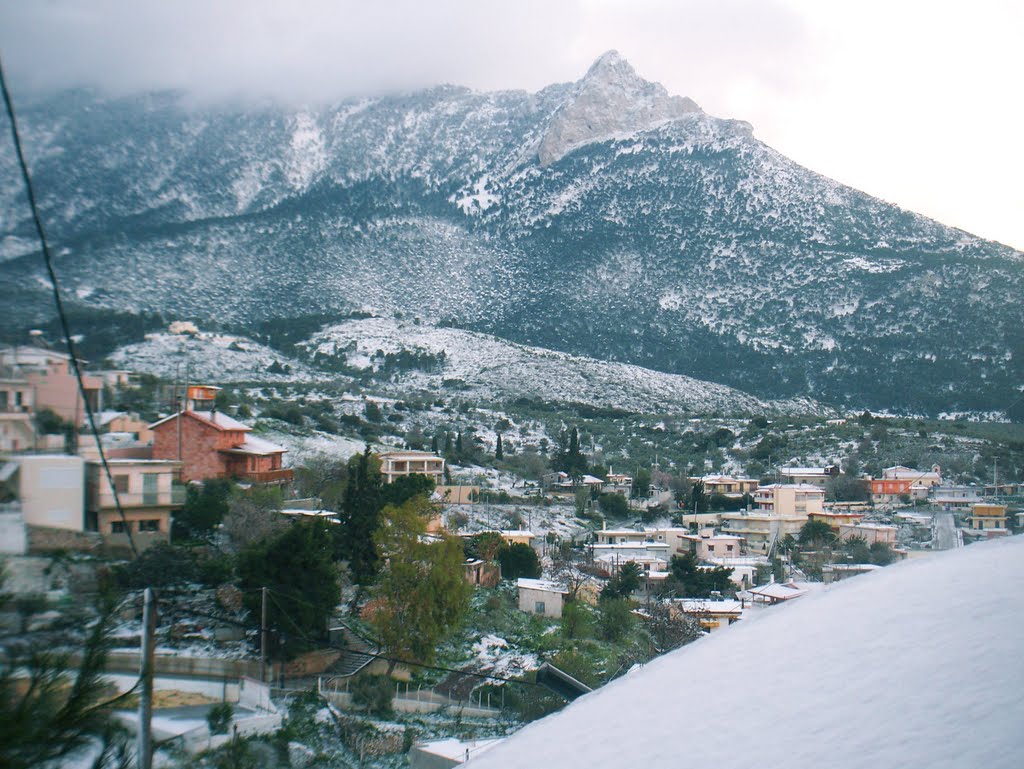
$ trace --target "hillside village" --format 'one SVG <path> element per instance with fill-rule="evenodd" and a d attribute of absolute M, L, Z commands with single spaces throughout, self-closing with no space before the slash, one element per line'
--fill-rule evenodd
<path fill-rule="evenodd" d="M 1018 440 L 1010 427 L 928 423 L 871 415 L 689 415 L 681 421 L 695 449 L 672 456 L 646 438 L 669 435 L 672 416 L 579 410 L 544 415 L 534 403 L 477 405 L 441 396 L 419 408 L 389 396 L 278 397 L 277 384 L 189 384 L 121 369 L 89 369 L 80 394 L 67 355 L 38 344 L 0 347 L 0 544 L 4 560 L 3 647 L 11 660 L 41 644 L 80 656 L 97 627 L 109 645 L 103 672 L 113 690 L 132 688 L 144 639 L 140 590 L 156 589 L 156 735 L 169 765 L 221 766 L 228 757 L 279 766 L 452 766 L 537 718 L 689 641 L 893 563 L 1016 533 L 1024 526 Z M 659 428 L 638 431 L 616 450 L 609 424 L 620 429 L 632 422 Z M 131 731 L 133 712 L 114 708 L 117 719 Z M 113 590 L 120 596 L 112 607 L 98 599 Z"/>

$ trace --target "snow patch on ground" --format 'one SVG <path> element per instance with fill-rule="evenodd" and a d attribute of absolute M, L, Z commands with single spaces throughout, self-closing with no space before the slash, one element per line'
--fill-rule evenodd
<path fill-rule="evenodd" d="M 504 677 L 512 677 L 540 667 L 540 660 L 535 654 L 526 652 L 518 652 L 509 649 L 509 643 L 504 639 L 498 636 L 489 634 L 484 636 L 472 646 L 472 650 L 481 669 L 493 675 Z"/>

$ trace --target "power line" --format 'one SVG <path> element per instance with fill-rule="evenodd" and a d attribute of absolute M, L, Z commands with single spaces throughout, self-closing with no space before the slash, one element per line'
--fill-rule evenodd
<path fill-rule="evenodd" d="M 33 220 L 52 287 L 54 299 L 79 392 L 85 407 L 87 418 L 114 501 L 117 510 L 125 527 L 130 547 L 135 558 L 139 555 L 129 523 L 122 508 L 119 497 L 106 456 L 101 443 L 92 408 L 87 397 L 82 375 L 63 304 L 56 274 L 40 216 L 28 168 L 23 152 L 14 109 L 3 70 L 2 61 L 0 61 L 0 88 L 9 120 L 15 151 L 25 186 Z"/>

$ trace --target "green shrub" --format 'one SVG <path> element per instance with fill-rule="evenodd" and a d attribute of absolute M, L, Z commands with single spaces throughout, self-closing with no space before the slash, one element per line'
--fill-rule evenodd
<path fill-rule="evenodd" d="M 350 688 L 353 704 L 364 709 L 369 713 L 386 719 L 394 714 L 392 704 L 394 693 L 394 681 L 387 675 L 360 675 L 353 680 Z"/>
<path fill-rule="evenodd" d="M 207 715 L 207 722 L 211 734 L 227 734 L 234 713 L 233 706 L 227 702 L 222 702 L 211 707 Z"/>

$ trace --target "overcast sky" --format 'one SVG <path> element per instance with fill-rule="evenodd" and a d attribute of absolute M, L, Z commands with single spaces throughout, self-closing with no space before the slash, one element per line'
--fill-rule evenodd
<path fill-rule="evenodd" d="M 1018 0 L 925 1 L 877 0 L 504 0 L 376 0 L 369 2 L 314 0 L 0 0 L 0 52 L 16 94 L 85 84 L 120 93 L 159 88 L 182 88 L 203 99 L 250 97 L 305 102 L 415 88 L 445 82 L 481 89 L 538 89 L 551 83 L 578 79 L 596 56 L 617 48 L 643 76 L 691 98 L 711 114 L 751 121 L 758 138 L 812 169 L 884 199 L 986 237 L 1024 249 L 1024 152 L 1020 149 L 1024 117 L 1021 52 L 1024 48 L 1024 4 Z"/>

